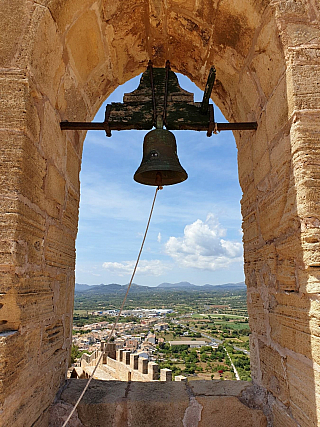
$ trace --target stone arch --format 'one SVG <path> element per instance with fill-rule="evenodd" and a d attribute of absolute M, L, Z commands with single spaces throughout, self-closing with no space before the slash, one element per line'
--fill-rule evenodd
<path fill-rule="evenodd" d="M 3 235 L 1 251 L 1 327 L 0 347 L 4 426 L 45 422 L 43 416 L 65 378 L 68 363 L 72 318 L 75 252 L 74 246 L 77 230 L 79 195 L 79 175 L 84 132 L 62 133 L 59 127 L 60 120 L 91 120 L 106 97 L 120 84 L 143 71 L 149 59 L 161 67 L 169 58 L 173 69 L 186 75 L 203 89 L 210 66 L 215 65 L 219 77 L 212 97 L 229 120 L 258 120 L 258 132 L 235 132 L 239 156 L 239 178 L 243 193 L 242 205 L 246 277 L 251 328 L 252 371 L 255 384 L 269 394 L 269 405 L 274 425 L 285 425 L 289 416 L 290 423 L 308 426 L 317 424 L 316 386 L 318 378 L 318 332 L 319 250 L 318 164 L 319 102 L 319 5 L 313 0 L 286 1 L 282 0 L 166 0 L 115 1 L 91 0 L 5 0 L 0 4 L 1 30 L 1 118 L 1 221 Z"/>

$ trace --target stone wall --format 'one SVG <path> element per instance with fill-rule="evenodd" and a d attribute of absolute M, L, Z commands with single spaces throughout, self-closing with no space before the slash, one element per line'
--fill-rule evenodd
<path fill-rule="evenodd" d="M 113 381 L 93 381 L 71 420 L 70 427 L 107 427 L 111 426 L 118 427 L 155 427 L 206 427 L 210 426 L 221 427 L 267 427 L 268 417 L 264 413 L 266 401 L 265 397 L 249 383 L 241 381 L 201 381 L 156 383 L 158 382 L 133 382 L 129 383 Z M 69 380 L 60 400 L 50 409 L 50 427 L 60 427 L 70 412 L 76 400 L 85 384 L 85 380 Z M 260 395 L 256 401 L 247 396 Z"/>
<path fill-rule="evenodd" d="M 99 364 L 100 372 L 103 371 L 115 380 L 126 381 L 140 381 L 144 382 L 153 381 L 172 381 L 172 371 L 168 369 L 160 369 L 158 364 L 145 358 L 139 357 L 139 355 L 121 349 L 116 351 L 116 357 L 114 358 L 107 356 L 103 358 Z M 80 365 L 88 376 L 90 376 L 86 369 L 87 365 L 91 367 L 96 365 L 101 354 L 98 350 L 90 355 L 90 356 L 84 353 L 80 360 Z M 100 379 L 98 374 L 93 377 Z"/>
<path fill-rule="evenodd" d="M 203 90 L 210 66 L 214 63 L 218 76 L 212 97 L 228 119 L 237 121 L 258 120 L 257 132 L 234 132 L 238 148 L 239 180 L 243 191 L 242 206 L 246 281 L 248 288 L 248 305 L 252 332 L 251 349 L 253 381 L 270 393 L 274 425 L 316 426 L 319 420 L 317 397 L 319 393 L 319 312 L 320 240 L 319 183 L 320 6 L 317 0 L 140 0 L 116 1 L 96 0 L 2 0 L 0 4 L 0 156 L 0 227 L 1 233 L 0 268 L 1 282 L 0 305 L 0 388 L 1 416 L 4 427 L 33 425 L 48 407 L 65 379 L 69 360 L 74 284 L 75 248 L 79 201 L 79 178 L 84 132 L 60 132 L 60 120 L 91 120 L 106 97 L 120 84 L 144 70 L 150 58 L 156 66 L 163 66 L 168 58 L 173 69 L 188 76 Z"/>

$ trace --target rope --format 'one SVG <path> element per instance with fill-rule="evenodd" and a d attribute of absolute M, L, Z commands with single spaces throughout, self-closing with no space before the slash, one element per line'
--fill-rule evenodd
<path fill-rule="evenodd" d="M 163 189 L 159 185 L 156 189 L 151 209 L 145 232 L 140 249 L 134 268 L 127 290 L 120 308 L 119 312 L 113 325 L 112 329 L 106 342 L 108 344 L 114 332 L 121 314 L 125 303 L 136 272 L 140 258 L 146 238 L 151 219 L 154 208 L 155 203 L 157 194 L 159 189 Z M 62 427 L 66 427 L 69 421 L 74 413 L 85 393 L 88 388 L 91 381 L 103 356 L 104 352 L 102 352 L 98 359 L 93 371 L 91 374 L 85 387 L 77 401 L 68 417 L 64 423 Z"/>

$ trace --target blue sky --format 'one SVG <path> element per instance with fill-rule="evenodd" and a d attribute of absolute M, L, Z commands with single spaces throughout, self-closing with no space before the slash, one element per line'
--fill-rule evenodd
<path fill-rule="evenodd" d="M 155 286 L 163 282 L 188 281 L 197 285 L 239 282 L 244 279 L 243 266 L 240 204 L 241 192 L 238 181 L 236 144 L 231 131 L 226 131 L 208 138 L 205 132 L 176 131 L 179 161 L 190 176 L 186 181 L 177 185 L 164 187 L 158 194 L 154 212 L 145 246 L 134 282 L 141 285 Z M 125 284 L 129 282 L 145 229 L 155 189 L 135 182 L 133 176 L 142 159 L 142 143 L 146 131 L 114 131 L 111 138 L 107 138 L 103 131 L 88 131 L 84 145 L 83 158 L 80 178 L 81 184 L 80 217 L 77 241 L 76 282 L 89 284 L 112 283 Z M 106 102 L 122 102 L 123 93 L 137 89 L 140 75 L 117 88 L 105 102 L 95 117 L 95 121 L 103 121 Z M 178 75 L 181 87 L 195 94 L 195 101 L 202 101 L 202 92 L 186 76 Z M 215 106 L 215 120 L 221 122 L 226 120 Z"/>

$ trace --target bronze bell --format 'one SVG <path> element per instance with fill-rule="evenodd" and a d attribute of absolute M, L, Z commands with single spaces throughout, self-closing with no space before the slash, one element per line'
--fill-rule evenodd
<path fill-rule="evenodd" d="M 170 131 L 163 129 L 156 129 L 147 133 L 144 139 L 143 148 L 143 158 L 141 164 L 134 175 L 134 179 L 135 181 L 145 185 L 157 186 L 172 185 L 185 181 L 188 177 L 186 171 L 182 168 L 177 155 L 177 146 L 175 137 Z"/>

